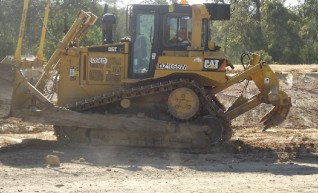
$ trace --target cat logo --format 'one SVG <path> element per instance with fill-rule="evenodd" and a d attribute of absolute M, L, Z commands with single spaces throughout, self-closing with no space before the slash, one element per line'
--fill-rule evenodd
<path fill-rule="evenodd" d="M 207 59 L 205 59 L 204 62 L 204 68 L 207 69 L 218 69 L 219 65 L 219 62 L 221 61 L 217 60 L 215 60 L 211 59 L 213 60 Z"/>
<path fill-rule="evenodd" d="M 204 59 L 203 70 L 215 70 L 219 69 L 222 65 L 224 61 L 224 59 Z"/>

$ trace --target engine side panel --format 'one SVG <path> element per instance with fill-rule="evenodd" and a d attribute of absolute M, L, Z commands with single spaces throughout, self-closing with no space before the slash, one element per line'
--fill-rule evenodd
<path fill-rule="evenodd" d="M 128 51 L 124 51 L 126 47 L 128 50 L 128 44 L 123 44 L 121 45 L 92 47 L 88 48 L 75 48 L 68 50 L 69 53 L 61 58 L 60 74 L 57 91 L 58 97 L 58 106 L 64 106 L 70 103 L 86 98 L 97 95 L 102 93 L 109 92 L 123 85 L 123 80 L 127 78 L 128 68 Z"/>

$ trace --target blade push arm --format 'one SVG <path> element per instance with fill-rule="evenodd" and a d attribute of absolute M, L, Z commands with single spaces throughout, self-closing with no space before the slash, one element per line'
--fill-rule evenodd
<path fill-rule="evenodd" d="M 275 106 L 271 112 L 270 112 L 262 118 L 261 122 L 264 122 L 265 127 L 264 129 L 277 125 L 285 119 L 288 114 L 289 110 L 291 106 L 291 99 L 284 91 L 280 90 L 279 85 L 279 81 L 277 77 L 266 62 L 261 62 L 258 55 L 254 55 L 250 62 L 250 66 L 244 71 L 227 80 L 223 86 L 213 88 L 211 92 L 214 95 L 231 86 L 243 80 L 249 80 L 253 81 L 258 88 L 260 93 L 256 95 L 249 99 L 246 99 L 241 96 L 236 100 L 226 113 L 229 118 L 233 119 L 246 112 L 256 107 L 262 103 L 271 104 Z"/>
<path fill-rule="evenodd" d="M 260 101 L 268 104 L 279 105 L 290 105 L 290 99 L 283 91 L 279 90 L 279 81 L 277 77 L 268 64 L 264 62 L 260 62 L 258 55 L 253 55 L 253 58 L 250 63 L 250 67 L 244 71 L 227 80 L 223 86 L 213 88 L 211 92 L 213 95 L 218 93 L 227 88 L 244 80 L 250 80 L 254 81 L 260 92 L 259 97 L 258 97 Z"/>
<path fill-rule="evenodd" d="M 97 16 L 89 12 L 80 11 L 80 12 L 77 18 L 63 39 L 59 44 L 57 48 L 54 52 L 44 68 L 44 71 L 39 80 L 36 84 L 35 87 L 40 90 L 42 90 L 43 86 L 44 86 L 46 81 L 49 77 L 49 72 L 54 69 L 60 59 L 61 55 L 66 52 L 68 48 L 69 48 L 71 43 L 75 43 L 76 46 L 78 46 L 80 41 L 82 38 L 86 33 L 89 27 L 95 23 L 97 19 Z"/>

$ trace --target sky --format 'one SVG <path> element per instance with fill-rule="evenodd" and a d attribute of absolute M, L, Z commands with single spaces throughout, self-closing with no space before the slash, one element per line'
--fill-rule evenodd
<path fill-rule="evenodd" d="M 299 0 L 286 0 L 285 4 L 283 5 L 288 6 L 293 6 L 297 5 Z M 133 4 L 142 2 L 145 0 L 124 0 L 122 1 L 126 4 Z M 188 0 L 188 3 L 191 4 L 200 4 L 206 2 L 206 0 Z"/>

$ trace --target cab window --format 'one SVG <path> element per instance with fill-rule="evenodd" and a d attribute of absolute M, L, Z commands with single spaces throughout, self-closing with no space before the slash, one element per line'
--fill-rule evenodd
<path fill-rule="evenodd" d="M 153 40 L 154 34 L 154 24 L 155 18 L 153 14 L 138 14 L 136 18 L 136 22 L 135 26 L 136 30 L 136 39 L 134 43 L 133 50 L 133 73 L 141 74 L 145 74 L 148 73 L 150 62 L 150 58 L 152 46 L 151 44 Z"/>
<path fill-rule="evenodd" d="M 190 45 L 191 41 L 191 34 L 192 30 L 191 17 L 187 16 L 168 16 L 165 21 L 165 28 L 164 38 L 165 42 L 164 42 L 166 46 L 173 46 L 182 47 Z"/>

